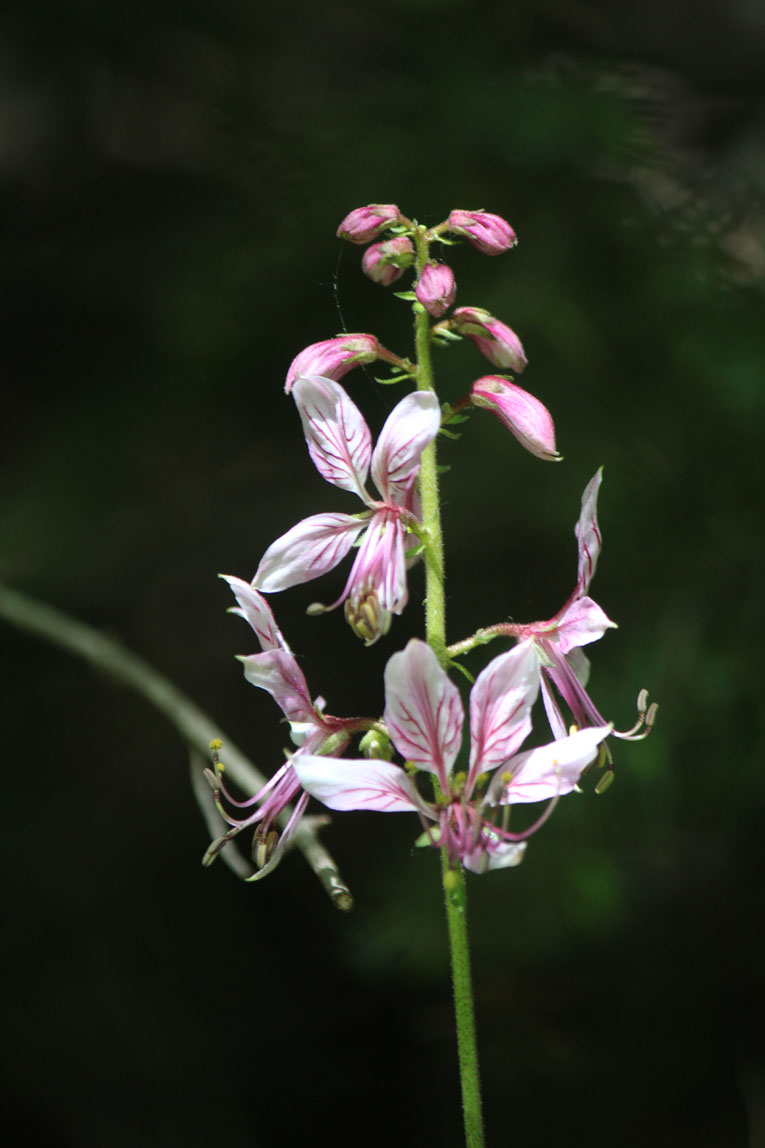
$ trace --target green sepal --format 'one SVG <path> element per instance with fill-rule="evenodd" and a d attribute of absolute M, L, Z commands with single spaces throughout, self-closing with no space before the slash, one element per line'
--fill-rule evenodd
<path fill-rule="evenodd" d="M 386 378 L 379 378 L 373 375 L 374 381 L 381 385 L 390 385 L 409 380 L 410 380 L 414 377 L 409 373 L 404 373 Z"/>
<path fill-rule="evenodd" d="M 472 686 L 475 681 L 474 675 L 464 666 L 460 663 L 452 659 L 449 664 L 449 668 L 454 668 L 464 675 L 464 676 Z"/>
<path fill-rule="evenodd" d="M 394 296 L 405 301 L 416 301 L 416 295 L 414 291 L 408 290 L 410 291 L 394 292 Z"/>

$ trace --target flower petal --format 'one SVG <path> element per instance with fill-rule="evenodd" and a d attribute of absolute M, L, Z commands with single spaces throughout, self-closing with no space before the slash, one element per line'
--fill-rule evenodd
<path fill-rule="evenodd" d="M 327 513 L 307 517 L 274 542 L 263 555 L 252 585 L 265 592 L 276 592 L 311 580 L 331 570 L 346 556 L 360 532 L 367 526 L 367 519 L 355 517 L 340 513 Z"/>
<path fill-rule="evenodd" d="M 313 727 L 322 725 L 321 720 L 311 700 L 303 673 L 294 656 L 289 652 L 282 650 L 270 650 L 263 653 L 240 658 L 244 667 L 244 674 L 248 682 L 269 692 L 289 720 L 308 724 Z"/>
<path fill-rule="evenodd" d="M 437 396 L 431 391 L 416 391 L 405 397 L 393 410 L 386 421 L 372 456 L 372 477 L 384 501 L 389 504 L 401 505 L 419 470 L 422 451 L 435 438 L 440 426 L 441 412 Z"/>
<path fill-rule="evenodd" d="M 508 759 L 519 747 L 532 730 L 531 709 L 538 695 L 540 680 L 540 661 L 533 642 L 525 640 L 508 652 L 492 660 L 477 678 L 470 697 L 471 754 L 466 791 L 470 795 L 478 773 L 493 769 Z"/>
<path fill-rule="evenodd" d="M 475 848 L 462 856 L 462 863 L 467 869 L 478 874 L 491 870 L 517 866 L 522 862 L 527 842 L 498 841 L 495 843 L 484 840 L 477 844 Z M 484 831 L 484 837 L 492 833 L 487 827 Z"/>
<path fill-rule="evenodd" d="M 295 383 L 292 392 L 297 405 L 310 455 L 319 472 L 326 480 L 342 489 L 357 493 L 364 501 L 368 500 L 364 487 L 368 473 L 371 454 L 371 433 L 361 413 L 342 387 L 331 379 L 317 377 L 299 378 Z"/>
<path fill-rule="evenodd" d="M 602 481 L 602 467 L 590 481 L 582 496 L 580 517 L 575 527 L 575 533 L 578 543 L 578 561 L 577 596 L 580 597 L 586 594 L 594 575 L 602 543 L 602 538 L 597 519 L 597 503 L 599 488 Z"/>
<path fill-rule="evenodd" d="M 464 714 L 458 689 L 440 666 L 434 652 L 422 641 L 412 638 L 404 650 L 393 655 L 388 661 L 385 672 L 386 706 L 384 720 L 395 746 L 402 755 L 422 769 L 436 773 L 442 789 L 447 790 L 450 771 L 460 747 Z"/>
<path fill-rule="evenodd" d="M 617 628 L 617 624 L 610 620 L 600 606 L 589 597 L 585 596 L 574 600 L 561 614 L 557 623 L 556 636 L 558 646 L 562 654 L 568 654 L 571 650 L 600 639 L 609 628 Z"/>
<path fill-rule="evenodd" d="M 570 793 L 576 786 L 583 769 L 595 758 L 599 745 L 613 730 L 612 724 L 602 727 L 585 729 L 536 749 L 518 755 L 508 763 L 508 772 L 495 774 L 485 798 L 489 804 L 512 804 L 542 801 Z"/>
<path fill-rule="evenodd" d="M 229 612 L 243 617 L 250 625 L 258 638 L 262 650 L 275 649 L 289 650 L 288 646 L 275 622 L 273 614 L 265 599 L 250 584 L 235 576 L 219 575 L 228 583 L 236 598 L 238 606 L 231 608 Z"/>
<path fill-rule="evenodd" d="M 337 810 L 373 810 L 387 812 L 416 811 L 428 813 L 427 807 L 418 793 L 413 781 L 401 767 L 383 761 L 360 759 L 339 759 L 326 756 L 301 754 L 293 758 L 293 765 L 304 789 L 330 808 Z"/>

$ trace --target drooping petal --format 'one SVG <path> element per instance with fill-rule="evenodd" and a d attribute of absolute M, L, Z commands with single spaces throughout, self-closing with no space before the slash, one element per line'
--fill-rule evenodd
<path fill-rule="evenodd" d="M 484 839 L 473 849 L 464 853 L 462 857 L 462 864 L 469 870 L 475 873 L 480 874 L 490 870 L 517 866 L 522 862 L 527 842 L 514 842 L 498 840 L 494 842 Z M 491 834 L 491 829 L 487 827 L 484 831 L 485 836 Z"/>
<path fill-rule="evenodd" d="M 602 481 L 602 467 L 594 476 L 586 487 L 582 497 L 580 517 L 575 527 L 575 533 L 578 543 L 578 561 L 577 596 L 581 597 L 586 594 L 594 575 L 602 543 L 602 539 L 597 518 L 597 502 L 599 489 Z"/>
<path fill-rule="evenodd" d="M 383 761 L 360 759 L 337 759 L 332 757 L 301 754 L 293 759 L 295 770 L 304 789 L 330 808 L 337 810 L 373 810 L 385 812 L 419 811 L 432 816 L 418 793 L 413 781 L 401 767 Z"/>
<path fill-rule="evenodd" d="M 253 586 L 265 592 L 276 592 L 314 579 L 334 568 L 346 556 L 359 534 L 367 525 L 367 518 L 359 518 L 340 513 L 325 513 L 306 518 L 271 544 L 263 556 L 253 580 Z"/>
<path fill-rule="evenodd" d="M 609 628 L 617 628 L 617 624 L 610 620 L 600 606 L 589 597 L 585 596 L 574 600 L 560 615 L 555 633 L 559 649 L 563 654 L 567 654 L 574 649 L 600 639 Z"/>
<path fill-rule="evenodd" d="M 294 656 L 283 650 L 270 650 L 263 653 L 241 658 L 245 677 L 251 684 L 270 693 L 288 719 L 292 721 L 308 723 L 313 726 L 321 725 L 321 720 L 312 702 L 304 676 Z"/>
<path fill-rule="evenodd" d="M 492 660 L 478 677 L 471 692 L 470 703 L 471 751 L 466 791 L 469 797 L 478 774 L 495 768 L 509 758 L 520 746 L 532 730 L 531 709 L 538 695 L 540 679 L 540 666 L 539 657 L 532 641 L 523 641 L 506 653 Z"/>
<path fill-rule="evenodd" d="M 551 689 L 547 675 L 543 673 L 541 679 L 541 692 L 545 710 L 553 737 L 556 741 L 567 736 L 567 728 L 557 699 Z"/>
<path fill-rule="evenodd" d="M 387 504 L 401 506 L 419 470 L 422 451 L 435 437 L 439 430 L 441 414 L 437 397 L 433 391 L 417 391 L 410 394 L 397 404 L 386 421 L 372 456 L 372 477 L 383 499 Z"/>
<path fill-rule="evenodd" d="M 374 515 L 362 540 L 349 577 L 345 591 L 355 604 L 374 590 L 381 607 L 390 613 L 401 614 L 408 600 L 404 535 L 403 528 L 397 514 L 383 510 Z"/>
<path fill-rule="evenodd" d="M 613 726 L 583 729 L 571 735 L 539 748 L 519 754 L 509 762 L 507 770 L 494 775 L 485 799 L 490 804 L 511 804 L 543 801 L 572 792 L 576 786 L 583 769 L 596 757 L 600 743 L 611 733 Z"/>
<path fill-rule="evenodd" d="M 256 634 L 262 650 L 275 649 L 290 650 L 275 622 L 273 614 L 265 599 L 250 584 L 235 576 L 220 575 L 229 585 L 235 596 L 238 606 L 231 608 L 229 612 L 243 617 L 250 625 Z"/>
<path fill-rule="evenodd" d="M 331 379 L 318 377 L 298 378 L 294 385 L 293 393 L 297 405 L 310 455 L 319 472 L 326 480 L 342 489 L 357 493 L 364 501 L 368 500 L 364 487 L 368 473 L 371 454 L 371 433 L 361 413 L 342 387 Z"/>
<path fill-rule="evenodd" d="M 420 768 L 435 773 L 443 790 L 447 791 L 449 775 L 460 746 L 464 714 L 458 689 L 440 666 L 434 652 L 422 641 L 412 638 L 404 650 L 393 655 L 388 661 L 385 672 L 386 705 L 384 719 L 397 750 Z"/>

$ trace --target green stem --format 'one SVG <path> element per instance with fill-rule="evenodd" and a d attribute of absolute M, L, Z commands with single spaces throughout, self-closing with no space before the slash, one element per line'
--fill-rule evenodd
<path fill-rule="evenodd" d="M 419 478 L 422 507 L 422 519 L 425 530 L 425 547 L 424 556 L 426 583 L 425 618 L 425 637 L 444 668 L 448 663 L 446 640 L 443 539 L 441 525 L 437 459 L 437 438 L 422 452 Z M 418 389 L 434 391 L 429 315 L 418 303 L 415 307 L 415 330 Z M 418 228 L 415 232 L 418 277 L 428 258 L 428 248 L 424 228 Z"/>
<path fill-rule="evenodd" d="M 484 1142 L 476 1034 L 467 927 L 465 878 L 461 865 L 454 866 L 442 849 L 442 875 L 449 937 L 466 1148 L 483 1148 Z M 426 641 L 434 651 L 442 667 L 446 668 L 450 660 L 446 642 L 445 603 L 445 574 L 438 480 L 436 438 L 422 453 L 420 471 L 425 573 L 426 577 L 425 627 Z M 431 355 L 431 333 L 429 315 L 420 304 L 414 306 L 418 389 L 435 391 Z M 425 228 L 414 229 L 417 257 L 418 277 L 428 259 L 428 245 Z"/>
<path fill-rule="evenodd" d="M 468 933 L 465 876 L 461 866 L 451 867 L 444 851 L 442 855 L 442 872 L 449 937 L 460 1077 L 461 1081 L 466 1148 L 483 1148 L 484 1142 L 477 1046 Z"/>

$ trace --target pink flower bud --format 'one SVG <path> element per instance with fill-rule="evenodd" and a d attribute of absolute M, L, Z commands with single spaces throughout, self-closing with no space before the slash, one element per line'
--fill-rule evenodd
<path fill-rule="evenodd" d="M 450 213 L 448 221 L 449 230 L 466 237 L 475 248 L 488 255 L 497 255 L 515 246 L 518 242 L 515 233 L 507 221 L 496 215 L 480 211 L 469 211 L 455 210 Z"/>
<path fill-rule="evenodd" d="M 405 237 L 397 237 L 370 246 L 365 252 L 362 258 L 362 270 L 371 280 L 387 287 L 401 276 L 405 268 L 413 264 L 415 257 L 415 250 L 410 240 Z"/>
<path fill-rule="evenodd" d="M 433 317 L 440 318 L 454 301 L 456 293 L 456 286 L 454 276 L 451 268 L 444 264 L 426 264 L 415 287 L 415 293 L 418 300 Z"/>
<path fill-rule="evenodd" d="M 540 459 L 558 462 L 561 458 L 556 449 L 554 424 L 552 417 L 546 407 L 537 399 L 516 385 L 501 377 L 488 375 L 474 381 L 471 391 L 471 400 L 474 406 L 492 410 L 524 448 Z"/>
<path fill-rule="evenodd" d="M 465 335 L 472 339 L 486 358 L 496 366 L 512 370 L 519 374 L 528 364 L 520 339 L 509 327 L 497 319 L 484 309 L 472 307 L 465 307 L 456 309 L 451 320 L 451 326 L 458 334 Z"/>
<path fill-rule="evenodd" d="M 357 244 L 365 244 L 375 237 L 379 232 L 396 225 L 400 216 L 398 206 L 391 204 L 371 204 L 351 211 L 342 221 L 336 233 L 338 237 L 346 239 Z"/>
<path fill-rule="evenodd" d="M 319 376 L 337 381 L 357 364 L 372 362 L 379 357 L 380 346 L 376 337 L 368 334 L 345 334 L 310 345 L 302 350 L 293 360 L 289 368 L 285 383 L 285 392 L 289 394 L 295 381 L 301 377 L 314 377 Z"/>

